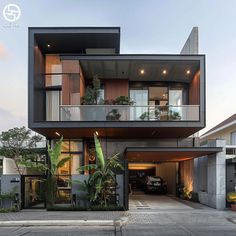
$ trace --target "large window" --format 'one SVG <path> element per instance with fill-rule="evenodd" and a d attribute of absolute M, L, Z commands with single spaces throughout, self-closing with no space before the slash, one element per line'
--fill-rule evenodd
<path fill-rule="evenodd" d="M 235 131 L 231 133 L 231 145 L 236 145 L 236 131 Z"/>
<path fill-rule="evenodd" d="M 130 97 L 134 102 L 135 100 L 135 106 L 130 108 L 130 119 L 133 120 L 138 120 L 142 114 L 143 114 L 148 111 L 148 106 L 147 108 L 148 102 L 148 90 L 146 89 L 141 90 L 139 89 L 131 89 L 130 92 Z"/>
<path fill-rule="evenodd" d="M 71 175 L 79 174 L 80 173 L 76 170 L 83 164 L 83 144 L 82 140 L 78 139 L 79 140 L 64 140 L 62 144 L 62 153 L 60 157 L 62 159 L 69 156 L 71 157 L 70 161 L 66 162 L 63 166 L 58 169 L 57 174 L 57 197 L 56 202 L 59 203 L 70 203 L 71 199 Z M 57 141 L 59 140 L 54 140 L 54 144 Z"/>
<path fill-rule="evenodd" d="M 83 164 L 82 156 L 83 158 L 83 144 L 82 140 L 78 139 L 79 140 L 64 140 L 62 144 L 62 153 L 60 158 L 64 158 L 70 156 L 71 158 L 71 160 L 65 163 L 62 167 L 58 169 L 58 174 L 61 175 L 66 175 L 77 174 L 79 173 L 75 171 Z M 54 140 L 54 142 L 58 141 L 59 140 Z"/>

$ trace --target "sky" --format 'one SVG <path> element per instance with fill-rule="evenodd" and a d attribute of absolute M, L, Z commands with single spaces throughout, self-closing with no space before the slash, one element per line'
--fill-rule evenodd
<path fill-rule="evenodd" d="M 73 26 L 121 26 L 121 53 L 179 54 L 193 26 L 199 26 L 199 42 L 200 48 L 199 53 L 206 54 L 206 78 L 207 84 L 206 111 L 207 123 L 201 134 L 236 112 L 236 24 L 236 0 L 230 0 L 141 0 L 18 0 L 0 0 L 0 132 L 16 126 L 27 125 L 27 103 L 28 37 L 28 27 Z M 18 21 L 11 24 L 4 19 L 2 12 L 5 6 L 10 3 L 17 4 L 21 10 L 21 15 Z"/>

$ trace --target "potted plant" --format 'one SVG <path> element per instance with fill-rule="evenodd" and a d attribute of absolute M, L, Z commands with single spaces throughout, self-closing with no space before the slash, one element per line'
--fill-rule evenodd
<path fill-rule="evenodd" d="M 156 109 L 148 112 L 146 112 L 142 113 L 139 118 L 144 121 L 145 120 L 158 120 L 160 119 L 159 114 L 160 116 L 160 112 Z"/>
<path fill-rule="evenodd" d="M 134 103 L 133 99 L 132 101 L 128 96 L 120 96 L 115 99 L 115 104 L 118 105 L 133 105 Z"/>
<path fill-rule="evenodd" d="M 118 111 L 118 109 L 112 109 L 108 114 L 107 113 L 106 120 L 119 120 L 119 119 L 121 116 Z"/>
<path fill-rule="evenodd" d="M 139 118 L 142 120 L 142 121 L 150 119 L 149 118 L 149 112 L 145 112 L 141 114 Z"/>
<path fill-rule="evenodd" d="M 230 204 L 231 202 L 231 207 L 232 211 L 236 211 L 236 192 L 229 192 L 227 195 L 227 200 Z"/>
<path fill-rule="evenodd" d="M 181 117 L 179 112 L 174 111 L 170 110 L 170 119 L 173 120 L 181 120 Z"/>
<path fill-rule="evenodd" d="M 100 102 L 98 100 L 100 93 L 100 80 L 96 77 L 98 76 L 94 76 L 92 83 L 92 86 L 88 86 L 86 89 L 85 94 L 81 99 L 82 99 L 82 105 L 96 105 Z"/>

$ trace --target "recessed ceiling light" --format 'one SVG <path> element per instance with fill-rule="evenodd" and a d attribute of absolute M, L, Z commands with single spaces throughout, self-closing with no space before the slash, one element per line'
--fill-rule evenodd
<path fill-rule="evenodd" d="M 145 73 L 144 69 L 141 69 L 140 72 L 140 74 L 144 74 Z"/>
<path fill-rule="evenodd" d="M 61 135 L 57 132 L 54 133 L 58 136 L 59 136 Z"/>
<path fill-rule="evenodd" d="M 167 72 L 168 71 L 164 70 L 163 69 L 162 74 L 166 75 L 164 74 L 167 74 Z"/>
<path fill-rule="evenodd" d="M 191 72 L 192 71 L 188 70 L 187 69 L 186 74 L 190 74 Z"/>
<path fill-rule="evenodd" d="M 47 47 L 50 48 L 52 46 L 49 44 L 47 44 Z"/>

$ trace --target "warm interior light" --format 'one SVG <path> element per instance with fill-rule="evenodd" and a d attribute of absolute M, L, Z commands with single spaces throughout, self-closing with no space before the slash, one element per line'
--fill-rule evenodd
<path fill-rule="evenodd" d="M 168 71 L 164 70 L 162 72 L 164 75 L 168 73 L 166 72 Z"/>
<path fill-rule="evenodd" d="M 97 131 L 94 133 L 98 136 L 99 135 Z"/>
<path fill-rule="evenodd" d="M 59 136 L 61 135 L 57 132 L 54 133 L 58 136 Z"/>
<path fill-rule="evenodd" d="M 191 73 L 189 69 L 188 71 L 187 69 L 186 74 L 190 74 Z"/>
<path fill-rule="evenodd" d="M 145 73 L 144 69 L 141 69 L 140 72 L 140 74 L 144 74 Z"/>

